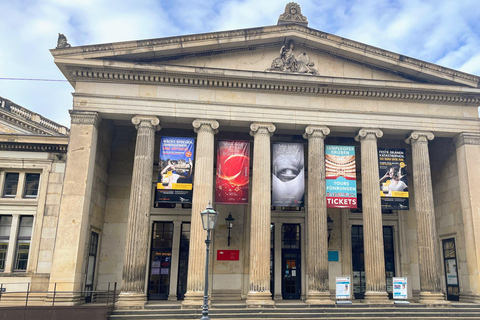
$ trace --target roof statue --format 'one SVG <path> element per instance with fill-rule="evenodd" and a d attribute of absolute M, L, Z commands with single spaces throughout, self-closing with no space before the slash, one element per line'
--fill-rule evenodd
<path fill-rule="evenodd" d="M 287 44 L 282 46 L 280 50 L 280 57 L 274 59 L 270 68 L 265 71 L 270 72 L 277 72 L 298 73 L 316 75 L 318 75 L 318 71 L 313 67 L 314 63 L 309 61 L 308 55 L 304 52 L 302 52 L 296 56 L 293 50 L 294 46 L 294 41 L 290 40 Z"/>
<path fill-rule="evenodd" d="M 297 3 L 291 2 L 286 5 L 284 13 L 280 15 L 277 23 L 278 25 L 285 24 L 294 23 L 299 24 L 304 26 L 308 26 L 308 22 L 306 17 L 301 14 L 301 9 L 300 7 Z"/>
<path fill-rule="evenodd" d="M 56 49 L 69 48 L 72 46 L 68 43 L 66 36 L 63 34 L 59 33 Z"/>

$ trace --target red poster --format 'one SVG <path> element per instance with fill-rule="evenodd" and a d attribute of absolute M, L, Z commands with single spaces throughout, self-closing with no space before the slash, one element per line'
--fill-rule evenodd
<path fill-rule="evenodd" d="M 216 178 L 215 201 L 217 203 L 230 204 L 248 204 L 249 171 L 250 149 L 250 143 L 243 141 L 230 141 L 219 141 L 219 145 L 217 155 L 217 167 Z"/>
<path fill-rule="evenodd" d="M 217 250 L 217 261 L 224 260 L 234 261 L 238 261 L 239 259 L 239 250 Z"/>

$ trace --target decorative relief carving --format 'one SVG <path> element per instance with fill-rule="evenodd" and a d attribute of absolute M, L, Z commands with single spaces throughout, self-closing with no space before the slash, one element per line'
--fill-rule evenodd
<path fill-rule="evenodd" d="M 428 140 L 432 140 L 434 139 L 434 135 L 432 132 L 422 131 L 415 131 L 411 133 L 410 136 L 405 139 L 405 141 L 407 144 L 416 143 L 428 143 Z"/>
<path fill-rule="evenodd" d="M 56 49 L 70 48 L 71 46 L 68 42 L 66 36 L 63 34 L 59 33 L 57 43 Z"/>
<path fill-rule="evenodd" d="M 137 130 L 141 127 L 150 128 L 154 129 L 154 130 L 158 131 L 162 128 L 159 125 L 160 121 L 157 117 L 153 116 L 143 115 L 136 115 L 136 116 L 132 118 L 132 122 L 135 126 Z"/>
<path fill-rule="evenodd" d="M 476 133 L 460 133 L 453 138 L 453 142 L 454 142 L 456 148 L 458 148 L 464 145 L 480 145 L 480 134 Z"/>
<path fill-rule="evenodd" d="M 330 129 L 328 127 L 324 126 L 319 126 L 311 125 L 306 127 L 305 132 L 302 136 L 306 139 L 315 138 L 319 137 L 317 138 L 325 139 L 328 134 L 330 133 Z"/>
<path fill-rule="evenodd" d="M 368 140 L 377 140 L 377 139 L 382 137 L 384 132 L 379 129 L 373 128 L 363 128 L 361 129 L 360 129 L 358 134 L 355 137 L 355 141 Z"/>
<path fill-rule="evenodd" d="M 256 123 L 252 123 L 250 127 L 250 134 L 251 136 L 255 136 L 257 134 L 267 134 L 271 136 L 273 135 L 273 133 L 276 129 L 275 125 L 271 123 L 254 122 Z"/>
<path fill-rule="evenodd" d="M 202 131 L 206 131 L 211 132 L 214 134 L 218 133 L 219 124 L 218 121 L 209 119 L 197 119 L 192 122 L 192 124 L 194 128 L 194 132 L 198 133 L 198 132 Z"/>
<path fill-rule="evenodd" d="M 69 110 L 70 115 L 71 119 L 71 124 L 92 125 L 96 127 L 98 127 L 98 126 L 101 121 L 101 117 L 98 112 L 83 111 L 73 110 Z"/>
<path fill-rule="evenodd" d="M 307 27 L 308 23 L 308 22 L 306 17 L 302 15 L 300 6 L 297 3 L 291 2 L 286 5 L 284 13 L 280 15 L 277 23 L 278 25 L 292 23 L 297 23 Z"/>
<path fill-rule="evenodd" d="M 270 72 L 277 72 L 296 73 L 305 74 L 318 75 L 318 71 L 313 67 L 314 63 L 309 61 L 308 55 L 304 52 L 302 52 L 295 57 L 295 52 L 293 51 L 294 45 L 293 40 L 289 40 L 287 44 L 282 46 L 280 50 L 280 57 L 275 59 L 272 63 L 271 67 L 265 71 Z"/>

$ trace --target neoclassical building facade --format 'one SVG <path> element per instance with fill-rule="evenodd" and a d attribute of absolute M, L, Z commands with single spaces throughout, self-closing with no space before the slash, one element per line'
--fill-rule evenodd
<path fill-rule="evenodd" d="M 57 301 L 67 304 L 81 303 L 79 294 L 87 283 L 92 289 L 104 289 L 109 282 L 119 283 L 118 308 L 142 308 L 148 300 L 182 300 L 183 307 L 201 306 L 204 287 L 206 235 L 199 215 L 211 201 L 219 216 L 213 235 L 210 275 L 210 299 L 244 300 L 248 306 L 269 306 L 281 299 L 302 299 L 311 304 L 333 304 L 336 277 L 347 276 L 352 279 L 353 298 L 369 303 L 390 303 L 393 277 L 407 277 L 409 299 L 427 304 L 446 303 L 450 300 L 480 303 L 480 166 L 479 77 L 432 64 L 309 28 L 299 8 L 289 4 L 276 25 L 256 28 L 146 40 L 71 47 L 65 41 L 52 51 L 56 64 L 74 88 L 69 145 L 49 282 L 59 290 Z M 220 167 L 217 155 L 220 141 L 249 141 L 248 196 L 244 204 L 215 201 Z M 190 138 L 196 146 L 182 170 L 164 177 L 164 165 L 180 165 L 162 157 L 164 137 Z M 343 193 L 330 203 L 329 170 L 336 170 L 355 183 L 355 198 L 346 207 Z M 301 169 L 286 168 L 277 175 L 278 144 L 301 144 Z M 188 165 L 193 172 L 192 197 L 170 200 L 175 191 L 164 190 L 170 176 L 185 174 Z M 300 192 L 304 198 L 274 205 L 271 186 L 298 176 L 301 171 L 302 182 L 284 188 Z M 379 150 L 401 150 L 403 174 L 383 173 Z M 409 205 L 389 206 L 384 203 L 399 180 L 393 176 L 404 179 L 400 197 L 408 197 Z M 327 153 L 328 146 L 349 147 L 356 163 L 354 167 Z M 235 220 L 230 230 L 224 222 L 230 213 Z M 381 183 L 390 174 L 389 184 Z"/>

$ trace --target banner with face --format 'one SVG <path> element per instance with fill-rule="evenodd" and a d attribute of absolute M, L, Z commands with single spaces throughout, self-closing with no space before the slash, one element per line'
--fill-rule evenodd
<path fill-rule="evenodd" d="M 274 143 L 272 146 L 272 205 L 277 206 L 304 207 L 305 178 L 304 161 L 304 146 L 300 143 Z"/>
<path fill-rule="evenodd" d="M 380 192 L 382 209 L 405 210 L 409 210 L 409 197 L 405 153 L 405 149 L 401 148 L 379 148 L 378 150 L 380 185 Z"/>

